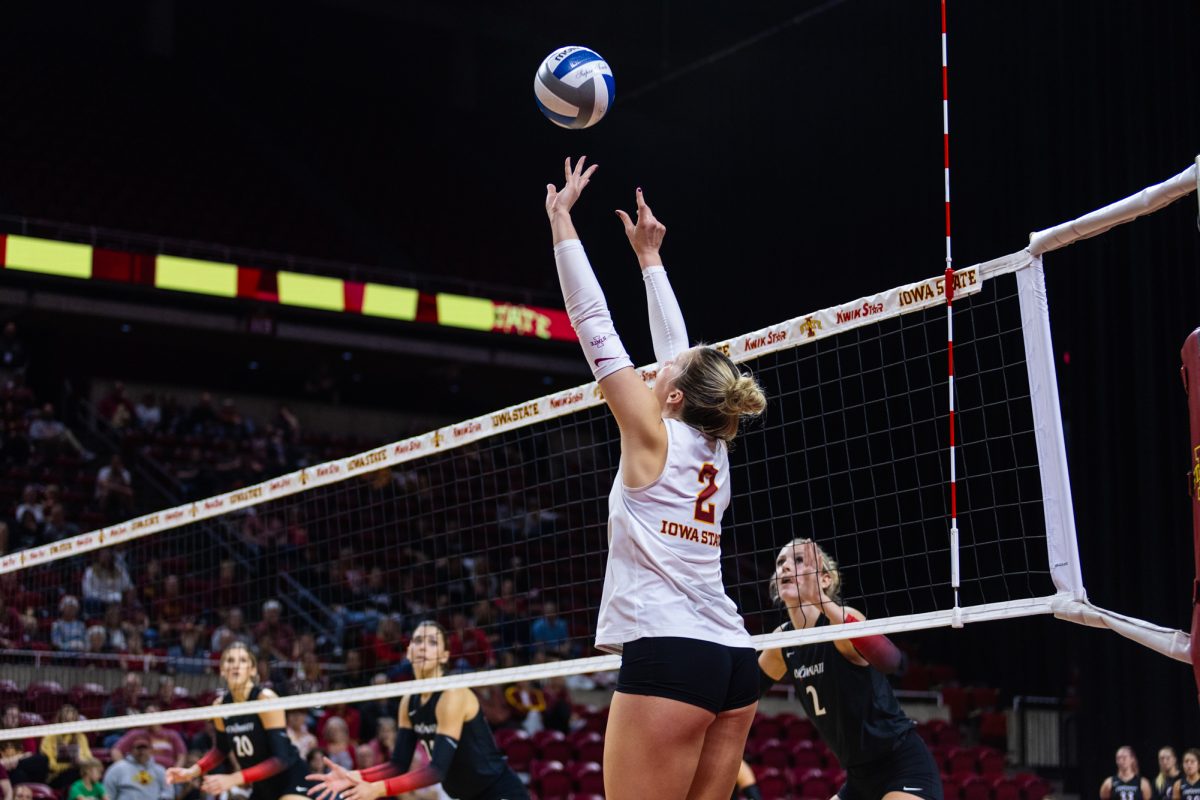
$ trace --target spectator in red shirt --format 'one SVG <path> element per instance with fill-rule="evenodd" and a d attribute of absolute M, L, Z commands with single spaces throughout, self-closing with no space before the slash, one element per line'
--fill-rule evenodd
<path fill-rule="evenodd" d="M 399 624 L 395 618 L 388 616 L 381 620 L 372 645 L 377 667 L 385 670 L 389 667 L 400 664 L 406 659 L 406 645 Z"/>
<path fill-rule="evenodd" d="M 461 612 L 456 612 L 452 617 L 452 629 L 448 642 L 450 661 L 453 671 L 471 671 L 494 667 L 496 662 L 495 655 L 486 634 Z"/>
<path fill-rule="evenodd" d="M 18 611 L 9 605 L 6 597 L 0 592 L 0 649 L 19 649 L 23 639 L 23 625 Z"/>

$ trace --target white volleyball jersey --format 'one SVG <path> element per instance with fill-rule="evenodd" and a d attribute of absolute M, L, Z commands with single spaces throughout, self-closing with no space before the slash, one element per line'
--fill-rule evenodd
<path fill-rule="evenodd" d="M 596 636 L 596 648 L 619 654 L 624 643 L 644 637 L 688 637 L 736 647 L 753 646 L 738 610 L 724 590 L 720 559 L 721 518 L 730 501 L 728 453 L 725 442 L 709 438 L 679 420 L 664 419 L 669 448 L 663 472 L 649 485 L 635 489 L 624 487 L 622 471 L 618 470 L 609 499 L 609 553 Z"/>

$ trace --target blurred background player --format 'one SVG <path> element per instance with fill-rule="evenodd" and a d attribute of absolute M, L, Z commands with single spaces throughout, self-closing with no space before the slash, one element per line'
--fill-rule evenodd
<path fill-rule="evenodd" d="M 307 767 L 286 732 L 284 711 L 276 710 L 250 715 L 234 715 L 214 718 L 216 745 L 192 767 L 173 767 L 165 773 L 170 784 L 186 783 L 204 774 L 202 789 L 207 795 L 220 795 L 234 787 L 253 783 L 255 800 L 305 800 L 310 785 L 305 778 Z M 274 692 L 257 685 L 258 665 L 256 656 L 240 641 L 225 648 L 221 658 L 221 675 L 228 687 L 214 705 L 223 705 L 278 697 Z M 209 774 L 212 769 L 225 761 L 232 751 L 241 770 L 230 774 Z"/>
<path fill-rule="evenodd" d="M 446 793 L 459 800 L 528 800 L 529 795 L 519 777 L 511 770 L 497 747 L 490 728 L 482 713 L 478 698 L 470 688 L 458 688 L 408 697 L 400 706 L 397 735 L 389 762 L 363 770 L 350 771 L 326 757 L 325 764 L 331 771 L 307 775 L 316 784 L 307 792 L 318 800 L 329 800 L 337 792 L 346 800 L 373 800 L 378 797 L 399 795 L 440 783 Z M 435 621 L 423 621 L 415 628 L 407 653 L 416 679 L 436 678 L 445 674 L 449 657 L 446 632 Z M 430 755 L 429 765 L 411 771 L 413 756 L 419 741 Z"/>

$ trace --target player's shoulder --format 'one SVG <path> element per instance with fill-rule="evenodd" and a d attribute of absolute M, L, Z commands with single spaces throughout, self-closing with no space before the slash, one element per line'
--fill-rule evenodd
<path fill-rule="evenodd" d="M 278 699 L 278 694 L 268 687 L 261 688 L 257 699 L 261 700 L 272 699 Z"/>

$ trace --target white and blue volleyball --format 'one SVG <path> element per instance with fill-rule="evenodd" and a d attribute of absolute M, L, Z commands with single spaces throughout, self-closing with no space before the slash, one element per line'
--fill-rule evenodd
<path fill-rule="evenodd" d="M 570 129 L 588 128 L 601 120 L 611 106 L 615 96 L 615 84 L 611 69 L 599 54 L 587 48 L 579 46 L 568 46 L 557 49 L 544 59 L 535 75 L 534 88 L 536 101 L 543 114 L 556 125 Z"/>

